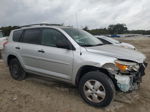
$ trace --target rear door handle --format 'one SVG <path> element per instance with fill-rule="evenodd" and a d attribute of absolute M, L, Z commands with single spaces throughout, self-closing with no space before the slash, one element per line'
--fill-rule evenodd
<path fill-rule="evenodd" d="M 15 47 L 16 49 L 20 49 L 20 47 Z"/>
<path fill-rule="evenodd" d="M 45 52 L 44 50 L 38 50 L 38 52 L 42 53 L 46 53 Z"/>

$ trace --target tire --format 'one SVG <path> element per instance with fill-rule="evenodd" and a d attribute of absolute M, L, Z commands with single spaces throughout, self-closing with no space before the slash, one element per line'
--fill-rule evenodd
<path fill-rule="evenodd" d="M 79 91 L 81 96 L 85 102 L 93 106 L 98 107 L 104 107 L 110 104 L 113 99 L 115 95 L 115 88 L 113 83 L 111 79 L 105 74 L 101 72 L 95 71 L 91 71 L 93 72 L 89 72 L 84 75 L 81 79 L 79 83 Z"/>
<path fill-rule="evenodd" d="M 22 67 L 19 61 L 15 58 L 13 59 L 11 59 L 9 64 L 9 68 L 11 76 L 13 79 L 18 80 L 20 81 L 25 79 L 26 77 L 26 73 Z"/>

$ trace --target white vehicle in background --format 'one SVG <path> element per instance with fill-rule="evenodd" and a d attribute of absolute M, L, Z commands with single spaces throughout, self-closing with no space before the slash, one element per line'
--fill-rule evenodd
<path fill-rule="evenodd" d="M 6 40 L 6 36 L 5 38 L 1 30 L 0 32 L 0 50 L 3 49 L 3 45 Z"/>
<path fill-rule="evenodd" d="M 111 44 L 122 47 L 130 49 L 136 50 L 135 46 L 132 45 L 128 43 L 121 42 L 112 38 L 105 36 L 94 36 L 96 37 L 100 40 L 105 44 Z"/>

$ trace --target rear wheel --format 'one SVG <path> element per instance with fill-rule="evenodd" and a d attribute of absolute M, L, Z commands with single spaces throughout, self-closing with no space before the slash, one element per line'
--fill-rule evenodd
<path fill-rule="evenodd" d="M 9 67 L 10 73 L 13 79 L 18 80 L 24 80 L 26 77 L 26 73 L 19 62 L 16 58 L 12 59 L 11 58 L 9 65 Z"/>
<path fill-rule="evenodd" d="M 103 107 L 109 105 L 113 99 L 115 94 L 115 90 L 114 85 L 111 79 L 105 74 L 100 72 L 95 71 L 91 71 L 93 72 L 90 72 L 84 75 L 81 79 L 79 85 L 79 91 L 81 95 L 81 96 L 84 100 L 84 101 L 93 106 L 98 107 Z"/>

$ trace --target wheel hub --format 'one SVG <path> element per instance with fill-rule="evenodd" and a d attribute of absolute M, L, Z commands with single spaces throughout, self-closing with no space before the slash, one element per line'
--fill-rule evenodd
<path fill-rule="evenodd" d="M 12 64 L 11 71 L 12 69 L 12 74 L 17 77 L 18 73 L 18 69 L 19 69 L 18 65 L 14 64 L 13 66 Z"/>
<path fill-rule="evenodd" d="M 99 103 L 99 102 L 103 101 L 106 95 L 105 88 L 104 87 L 99 81 L 95 80 L 90 80 L 86 81 L 86 82 L 84 86 L 84 93 L 88 100 L 89 100 L 95 103 Z"/>

